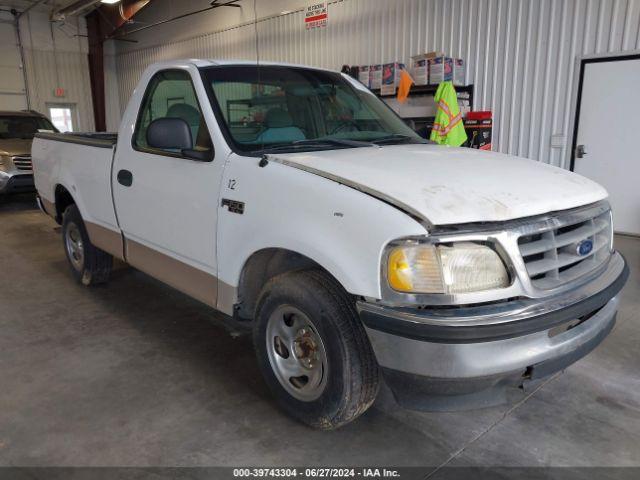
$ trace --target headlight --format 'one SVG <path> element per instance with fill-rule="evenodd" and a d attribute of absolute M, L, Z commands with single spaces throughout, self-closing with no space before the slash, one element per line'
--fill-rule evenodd
<path fill-rule="evenodd" d="M 430 293 L 449 294 L 464 293 L 509 287 L 509 276 L 504 264 L 499 256 L 494 250 L 487 246 L 469 242 L 452 243 L 452 246 L 423 244 L 413 244 L 395 247 L 390 251 L 387 262 L 387 277 L 389 284 L 394 290 L 406 293 Z"/>

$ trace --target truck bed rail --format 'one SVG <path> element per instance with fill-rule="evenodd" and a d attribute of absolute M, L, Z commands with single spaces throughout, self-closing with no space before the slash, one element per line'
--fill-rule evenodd
<path fill-rule="evenodd" d="M 118 133 L 74 133 L 65 133 L 39 132 L 35 136 L 36 138 L 84 145 L 110 149 L 117 143 Z"/>

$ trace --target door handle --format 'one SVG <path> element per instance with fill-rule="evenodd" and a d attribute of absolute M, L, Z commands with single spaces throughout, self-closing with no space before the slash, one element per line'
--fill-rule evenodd
<path fill-rule="evenodd" d="M 118 182 L 119 183 L 124 186 L 129 187 L 132 185 L 133 181 L 133 177 L 132 172 L 122 169 L 124 170 L 120 170 L 117 174 L 117 178 Z"/>
<path fill-rule="evenodd" d="M 575 154 L 576 158 L 583 158 L 587 153 L 585 149 L 585 145 L 577 145 Z"/>

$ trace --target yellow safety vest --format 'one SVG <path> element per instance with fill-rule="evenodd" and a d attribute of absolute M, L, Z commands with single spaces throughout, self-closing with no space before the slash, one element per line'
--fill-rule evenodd
<path fill-rule="evenodd" d="M 433 142 L 454 146 L 461 146 L 467 139 L 467 137 L 462 120 L 455 90 L 451 81 L 441 82 L 434 98 L 438 106 L 434 123 L 430 138 Z"/>

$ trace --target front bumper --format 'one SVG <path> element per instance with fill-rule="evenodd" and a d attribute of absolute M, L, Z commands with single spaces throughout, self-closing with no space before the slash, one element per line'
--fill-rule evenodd
<path fill-rule="evenodd" d="M 34 179 L 32 174 L 1 174 L 4 172 L 0 172 L 0 194 L 31 192 L 35 191 Z"/>
<path fill-rule="evenodd" d="M 601 273 L 580 287 L 551 298 L 503 302 L 499 304 L 445 309 L 415 309 L 386 307 L 363 302 L 358 303 L 359 312 L 386 380 L 399 403 L 410 408 L 437 410 L 452 410 L 498 403 L 504 400 L 509 386 L 521 387 L 527 382 L 545 377 L 565 368 L 594 349 L 608 334 L 615 324 L 618 302 L 616 296 L 628 278 L 628 269 L 622 255 L 615 253 Z"/>

